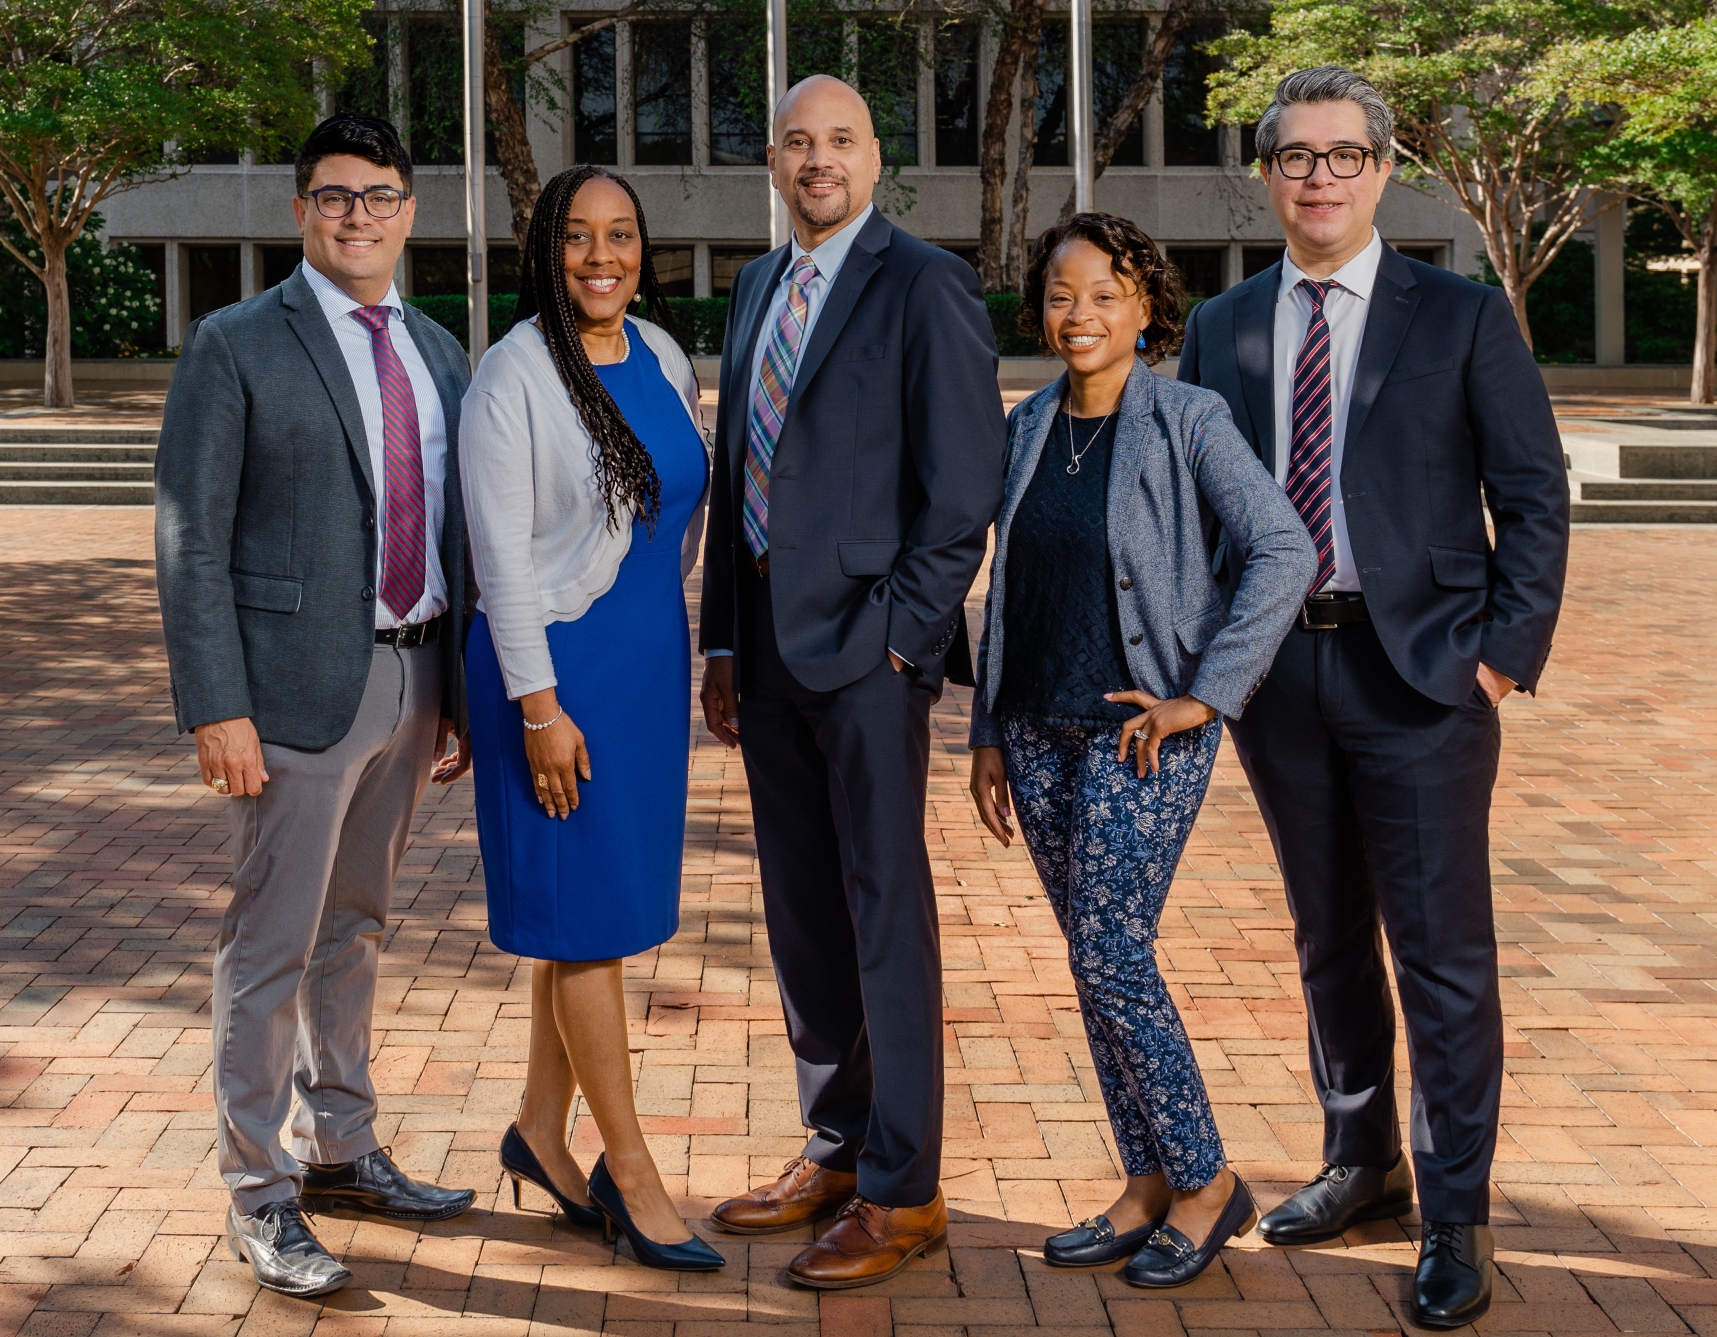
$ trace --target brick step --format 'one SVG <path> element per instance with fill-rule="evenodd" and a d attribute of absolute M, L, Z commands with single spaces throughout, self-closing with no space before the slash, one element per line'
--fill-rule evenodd
<path fill-rule="evenodd" d="M 156 449 L 153 445 L 131 444 L 80 444 L 64 445 L 47 443 L 11 444 L 0 442 L 0 465 L 15 464 L 134 464 L 151 465 L 155 459 Z"/>
<path fill-rule="evenodd" d="M 1581 501 L 1703 501 L 1717 503 L 1717 480 L 1643 480 L 1595 481 L 1587 479 L 1574 483 L 1576 498 Z"/>
<path fill-rule="evenodd" d="M 0 445 L 156 445 L 160 434 L 157 428 L 97 427 L 75 428 L 18 424 L 0 424 Z"/>
<path fill-rule="evenodd" d="M 0 460 L 0 482 L 44 483 L 57 482 L 96 483 L 152 483 L 153 469 L 150 464 L 119 463 L 17 463 Z"/>
<path fill-rule="evenodd" d="M 1717 524 L 1717 497 L 1709 501 L 1685 500 L 1606 500 L 1602 501 L 1576 500 L 1572 503 L 1572 519 L 1576 522 L 1591 523 L 1670 524 Z"/>
<path fill-rule="evenodd" d="M 154 488 L 149 482 L 86 482 L 64 481 L 38 482 L 0 481 L 0 505 L 62 506 L 71 505 L 133 505 L 148 506 L 154 504 Z"/>

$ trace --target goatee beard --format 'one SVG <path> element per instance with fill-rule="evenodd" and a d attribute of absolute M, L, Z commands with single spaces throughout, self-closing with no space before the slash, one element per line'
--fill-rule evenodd
<path fill-rule="evenodd" d="M 845 182 L 840 182 L 841 190 L 835 195 L 819 200 L 805 194 L 802 186 L 798 193 L 799 211 L 806 221 L 819 228 L 833 226 L 844 222 L 850 214 L 852 205 L 850 191 Z"/>

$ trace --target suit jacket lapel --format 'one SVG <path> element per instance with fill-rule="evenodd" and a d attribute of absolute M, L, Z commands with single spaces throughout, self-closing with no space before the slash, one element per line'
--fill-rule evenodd
<path fill-rule="evenodd" d="M 870 278 L 882 264 L 878 253 L 890 244 L 893 225 L 878 211 L 867 221 L 854 241 L 818 316 L 808 344 L 802 351 L 789 398 L 789 412 L 813 378 L 845 325 Z"/>
<path fill-rule="evenodd" d="M 1274 331 L 1276 298 L 1282 268 L 1278 262 L 1263 273 L 1236 305 L 1234 313 L 1234 332 L 1237 360 L 1247 409 L 1253 428 L 1253 445 L 1267 470 L 1275 472 Z"/>
<path fill-rule="evenodd" d="M 743 304 L 737 315 L 734 327 L 740 338 L 733 352 L 737 360 L 729 368 L 728 438 L 733 444 L 727 464 L 736 477 L 743 466 L 747 448 L 748 421 L 752 387 L 751 369 L 756 356 L 757 342 L 763 333 L 763 322 L 780 279 L 788 263 L 791 246 L 782 246 L 758 265 L 760 272 L 755 282 L 748 283 L 740 299 Z"/>
<path fill-rule="evenodd" d="M 349 370 L 321 305 L 300 272 L 295 272 L 280 286 L 288 324 L 305 348 L 332 401 L 344 429 L 350 450 L 369 489 L 372 501 L 380 498 L 371 462 L 367 432 Z"/>
<path fill-rule="evenodd" d="M 1344 452 L 1344 470 L 1383 383 L 1393 365 L 1420 299 L 1409 264 L 1385 243 L 1368 310 L 1347 417 Z"/>

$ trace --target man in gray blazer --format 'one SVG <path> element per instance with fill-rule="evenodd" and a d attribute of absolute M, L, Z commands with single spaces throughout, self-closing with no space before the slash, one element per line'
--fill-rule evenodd
<path fill-rule="evenodd" d="M 308 1229 L 302 1210 L 352 1209 L 397 1219 L 440 1220 L 468 1209 L 475 1194 L 412 1181 L 393 1165 L 372 1129 L 378 1106 L 368 1072 L 374 991 L 391 890 L 415 808 L 450 732 L 463 733 L 460 655 L 465 617 L 465 545 L 456 449 L 459 405 L 469 371 L 456 340 L 400 300 L 391 281 L 414 217 L 410 163 L 392 126 L 373 118 L 341 114 L 318 125 L 297 157 L 295 209 L 306 260 L 281 286 L 201 319 L 188 332 L 166 406 L 156 465 L 158 583 L 177 723 L 195 734 L 202 781 L 231 800 L 235 878 L 213 968 L 213 1075 L 221 1172 L 230 1190 L 229 1249 L 250 1262 L 260 1285 L 289 1295 L 323 1295 L 351 1279 Z M 278 1140 L 295 1093 L 292 1155 Z M 449 757 L 436 778 L 454 779 L 463 765 Z"/>

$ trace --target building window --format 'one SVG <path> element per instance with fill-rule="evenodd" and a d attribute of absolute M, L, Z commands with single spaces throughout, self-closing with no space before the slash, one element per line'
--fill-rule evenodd
<path fill-rule="evenodd" d="M 262 285 L 264 289 L 275 287 L 284 282 L 295 270 L 303 257 L 302 245 L 266 245 L 261 247 L 262 275 Z"/>
<path fill-rule="evenodd" d="M 462 295 L 467 292 L 467 264 L 465 247 L 417 246 L 408 247 L 412 296 L 437 296 Z"/>
<path fill-rule="evenodd" d="M 365 33 L 371 40 L 369 65 L 348 71 L 345 84 L 335 93 L 335 112 L 355 112 L 390 121 L 388 78 L 388 18 L 374 13 L 362 16 L 361 22 Z"/>
<path fill-rule="evenodd" d="M 711 258 L 713 294 L 719 296 L 726 296 L 731 293 L 735 276 L 744 265 L 767 253 L 763 248 L 712 249 Z"/>
<path fill-rule="evenodd" d="M 1403 257 L 1436 267 L 1441 267 L 1441 261 L 1443 248 L 1439 246 L 1423 246 L 1403 245 L 1395 248 Z"/>
<path fill-rule="evenodd" d="M 1220 166 L 1218 127 L 1205 119 L 1207 77 L 1221 66 L 1217 58 L 1200 48 L 1224 33 L 1225 27 L 1220 23 L 1193 24 L 1181 36 L 1163 72 L 1162 87 L 1165 163 L 1171 166 Z"/>
<path fill-rule="evenodd" d="M 881 142 L 882 159 L 885 166 L 914 166 L 918 162 L 917 141 L 918 23 L 904 14 L 898 19 L 866 20 L 859 25 L 859 90 L 872 111 L 876 132 Z"/>
<path fill-rule="evenodd" d="M 240 247 L 236 245 L 188 246 L 185 253 L 188 274 L 189 302 L 188 319 L 193 320 L 214 311 L 238 302 L 241 296 L 240 265 Z"/>
<path fill-rule="evenodd" d="M 694 259 L 692 249 L 677 247 L 653 248 L 652 257 L 658 287 L 665 297 L 690 297 L 694 295 Z"/>
<path fill-rule="evenodd" d="M 515 245 L 490 245 L 486 252 L 486 276 L 491 294 L 517 294 L 520 289 L 521 262 L 519 248 Z"/>
<path fill-rule="evenodd" d="M 935 34 L 936 161 L 938 166 L 976 166 L 979 161 L 980 110 L 978 104 L 978 65 L 981 25 L 970 20 L 943 24 Z"/>
<path fill-rule="evenodd" d="M 710 103 L 710 158 L 713 165 L 761 165 L 766 163 L 766 96 L 765 41 L 762 28 L 757 24 L 711 23 L 707 30 L 708 80 Z"/>
<path fill-rule="evenodd" d="M 573 153 L 575 162 L 612 165 L 617 163 L 616 97 L 615 78 L 616 63 L 614 30 L 610 28 L 584 37 L 573 46 Z"/>
<path fill-rule="evenodd" d="M 848 67 L 845 48 L 844 25 L 837 23 L 825 23 L 820 25 L 789 28 L 788 55 L 790 86 L 814 74 L 828 74 L 851 82 L 853 72 Z"/>
<path fill-rule="evenodd" d="M 1121 108 L 1129 91 L 1138 78 L 1143 62 L 1143 26 L 1136 21 L 1095 24 L 1093 31 L 1093 134 L 1100 139 L 1109 122 Z M 1144 166 L 1143 118 L 1137 115 L 1126 136 L 1117 147 L 1110 166 Z"/>
<path fill-rule="evenodd" d="M 1244 247 L 1242 253 L 1242 278 L 1251 278 L 1262 272 L 1283 258 L 1283 246 L 1277 245 L 1265 247 Z"/>
<path fill-rule="evenodd" d="M 692 164 L 690 52 L 691 27 L 689 23 L 651 22 L 631 25 L 633 59 L 634 161 L 642 165 L 688 165 Z"/>
<path fill-rule="evenodd" d="M 1198 302 L 1217 295 L 1222 291 L 1222 278 L 1224 249 L 1211 247 L 1170 247 L 1165 249 L 1167 258 L 1180 272 L 1188 301 L 1188 310 Z"/>
<path fill-rule="evenodd" d="M 1044 22 L 1041 33 L 1037 70 L 1038 93 L 1036 105 L 1037 117 L 1037 137 L 1034 155 L 1034 163 L 1041 166 L 1068 166 L 1066 77 L 1068 62 L 1068 24 L 1064 22 Z"/>
<path fill-rule="evenodd" d="M 411 157 L 414 165 L 458 165 L 463 163 L 463 70 L 462 35 L 455 23 L 447 19 L 412 17 L 407 26 Z"/>
<path fill-rule="evenodd" d="M 153 290 L 159 304 L 156 316 L 152 324 L 138 331 L 133 343 L 141 350 L 158 350 L 166 347 L 166 246 L 161 243 L 144 243 L 133 247 L 139 263 L 154 275 Z"/>

